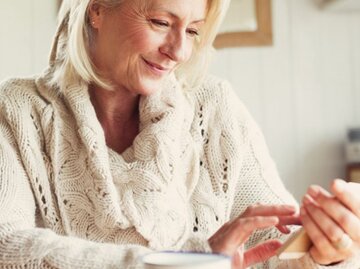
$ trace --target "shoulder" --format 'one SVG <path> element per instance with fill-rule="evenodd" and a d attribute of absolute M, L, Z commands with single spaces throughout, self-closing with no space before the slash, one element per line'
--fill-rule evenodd
<path fill-rule="evenodd" d="M 28 78 L 11 78 L 0 82 L 0 95 L 1 97 L 12 92 L 17 91 L 32 91 L 36 90 L 36 84 L 35 82 L 36 78 L 34 77 L 30 77 Z"/>
<path fill-rule="evenodd" d="M 27 78 L 13 78 L 0 82 L 0 101 L 1 107 L 9 109 L 13 107 L 21 107 L 21 110 L 24 110 L 28 107 L 33 107 L 33 108 L 46 106 L 49 102 L 39 93 L 37 83 L 38 77 L 31 77 Z"/>
<path fill-rule="evenodd" d="M 207 75 L 201 85 L 192 92 L 193 97 L 198 106 L 203 108 L 207 106 L 208 111 L 212 111 L 218 115 L 222 115 L 222 117 L 227 121 L 233 119 L 237 121 L 245 121 L 252 120 L 250 114 L 247 109 L 229 81 L 216 77 L 217 76 Z"/>
<path fill-rule="evenodd" d="M 217 77 L 212 75 L 207 75 L 199 86 L 193 91 L 194 95 L 201 99 L 201 98 L 205 100 L 208 99 L 218 100 L 226 98 L 233 91 L 230 83 L 226 80 Z"/>
<path fill-rule="evenodd" d="M 31 96 L 35 96 L 37 91 L 36 88 L 36 78 L 11 78 L 0 83 L 0 103 L 6 104 L 9 100 L 15 100 L 18 102 L 24 101 L 25 100 Z"/>
<path fill-rule="evenodd" d="M 52 113 L 52 109 L 51 104 L 49 107 L 49 100 L 45 99 L 39 92 L 37 82 L 37 77 L 30 78 L 15 78 L 4 81 L 0 83 L 0 118 L 2 122 L 6 122 L 11 126 L 19 126 L 16 129 L 28 132 L 36 125 L 36 131 L 43 122 L 44 123 L 43 119 L 47 119 L 51 117 Z"/>

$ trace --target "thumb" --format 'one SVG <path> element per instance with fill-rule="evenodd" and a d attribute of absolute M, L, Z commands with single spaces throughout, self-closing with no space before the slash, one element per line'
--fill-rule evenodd
<path fill-rule="evenodd" d="M 238 247 L 235 253 L 232 258 L 232 269 L 245 269 L 244 264 L 244 245 L 242 245 Z"/>
<path fill-rule="evenodd" d="M 244 253 L 244 268 L 246 268 L 257 263 L 266 261 L 267 260 L 276 254 L 277 249 L 281 247 L 282 245 L 281 241 L 275 240 L 269 240 L 265 242 L 250 249 Z"/>

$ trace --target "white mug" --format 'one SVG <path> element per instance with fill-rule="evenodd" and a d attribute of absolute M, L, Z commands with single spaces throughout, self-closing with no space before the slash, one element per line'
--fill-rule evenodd
<path fill-rule="evenodd" d="M 204 253 L 182 252 L 171 252 L 166 251 L 162 252 L 154 252 L 143 256 L 142 260 L 145 269 L 231 269 L 231 258 L 227 256 L 216 254 Z"/>

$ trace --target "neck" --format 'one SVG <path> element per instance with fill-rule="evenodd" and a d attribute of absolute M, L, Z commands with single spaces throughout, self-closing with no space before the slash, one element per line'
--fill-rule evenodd
<path fill-rule="evenodd" d="M 91 101 L 95 109 L 97 117 L 104 131 L 106 142 L 108 146 L 119 153 L 121 153 L 132 144 L 139 131 L 139 113 L 138 108 L 140 96 L 132 94 L 127 91 L 124 91 L 120 89 L 116 89 L 113 91 L 109 91 L 92 85 L 89 90 Z"/>
<path fill-rule="evenodd" d="M 133 120 L 138 118 L 139 95 L 135 95 L 128 92 L 124 90 L 116 89 L 112 91 L 106 90 L 96 86 L 90 86 L 89 90 L 91 101 L 95 109 L 98 118 L 100 122 L 103 126 L 115 124 L 118 126 L 122 126 L 129 122 L 132 122 Z"/>

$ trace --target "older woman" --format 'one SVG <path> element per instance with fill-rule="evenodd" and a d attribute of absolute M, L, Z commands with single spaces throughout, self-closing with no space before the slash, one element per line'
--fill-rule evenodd
<path fill-rule="evenodd" d="M 342 181 L 335 181 L 331 194 L 316 186 L 310 188 L 301 210 L 301 220 L 314 244 L 309 254 L 297 261 L 282 262 L 272 257 L 280 246 L 278 229 L 285 234 L 290 232 L 286 225 L 300 223 L 295 201 L 282 185 L 258 127 L 226 82 L 204 75 L 211 45 L 227 5 L 225 0 L 65 0 L 60 13 L 60 23 L 52 51 L 50 65 L 44 75 L 27 79 L 11 79 L 0 86 L 0 268 L 126 268 L 141 267 L 138 257 L 151 250 L 185 250 L 222 253 L 233 257 L 233 267 L 239 269 L 261 262 L 270 267 L 313 268 L 325 264 L 337 263 L 335 268 L 359 268 L 360 221 L 358 185 L 350 186 Z M 345 236 L 351 242 L 345 247 L 335 243 Z"/>

